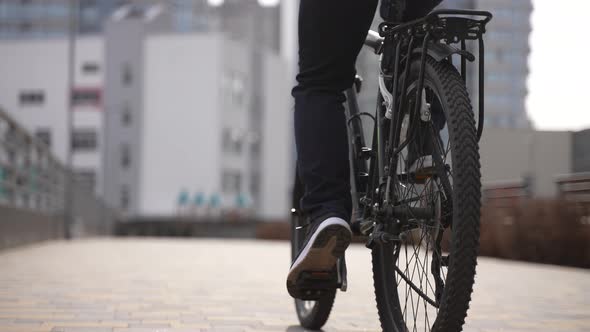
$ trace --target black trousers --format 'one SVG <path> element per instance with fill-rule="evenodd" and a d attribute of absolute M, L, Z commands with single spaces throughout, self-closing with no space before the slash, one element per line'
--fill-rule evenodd
<path fill-rule="evenodd" d="M 349 221 L 351 212 L 350 177 L 346 122 L 343 105 L 345 98 L 343 91 L 352 86 L 355 75 L 355 63 L 375 13 L 378 0 L 301 0 L 299 16 L 299 73 L 297 77 L 297 85 L 292 92 L 295 99 L 295 135 L 298 160 L 297 168 L 305 190 L 301 203 L 302 210 L 313 220 L 336 216 Z"/>
<path fill-rule="evenodd" d="M 299 73 L 297 77 L 297 84 L 293 89 L 292 94 L 295 99 L 295 136 L 298 159 L 297 168 L 305 190 L 301 203 L 302 210 L 313 220 L 324 219 L 331 216 L 336 216 L 350 221 L 351 212 L 350 177 L 346 122 L 343 105 L 345 98 L 343 91 L 352 86 L 355 75 L 355 63 L 376 11 L 378 0 L 300 0 L 299 23 Z M 431 10 L 439 0 L 410 0 L 407 6 L 405 0 L 394 0 L 381 5 L 381 16 L 390 15 L 391 19 L 407 20 L 424 14 Z"/>

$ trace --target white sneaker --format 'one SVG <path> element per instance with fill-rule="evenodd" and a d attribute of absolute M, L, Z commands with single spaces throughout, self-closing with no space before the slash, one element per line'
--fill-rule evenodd
<path fill-rule="evenodd" d="M 311 274 L 318 273 L 332 273 L 339 258 L 343 257 L 345 251 L 352 239 L 352 233 L 349 224 L 343 219 L 336 217 L 331 217 L 313 226 L 311 226 L 316 228 L 311 230 L 310 235 L 291 267 L 287 277 L 287 288 L 291 296 L 297 298 L 304 298 L 307 290 L 305 286 L 297 285 L 303 271 Z"/>

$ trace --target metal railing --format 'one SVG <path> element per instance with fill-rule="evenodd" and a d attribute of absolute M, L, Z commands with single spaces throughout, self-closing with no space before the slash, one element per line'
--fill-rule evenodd
<path fill-rule="evenodd" d="M 66 180 L 66 169 L 52 154 L 47 145 L 34 137 L 5 112 L 0 108 L 0 204 L 17 207 L 31 209 L 52 214 L 63 213 L 64 207 L 64 199 Z"/>
<path fill-rule="evenodd" d="M 565 199 L 568 200 L 585 204 L 590 205 L 590 172 L 584 172 L 580 173 L 576 173 L 560 175 L 556 177 L 556 183 L 558 187 L 559 195 Z"/>
<path fill-rule="evenodd" d="M 516 180 L 499 181 L 491 182 L 483 184 L 482 195 L 483 200 L 494 206 L 511 206 L 518 203 L 523 199 L 531 197 L 529 183 L 522 179 L 514 179 Z"/>

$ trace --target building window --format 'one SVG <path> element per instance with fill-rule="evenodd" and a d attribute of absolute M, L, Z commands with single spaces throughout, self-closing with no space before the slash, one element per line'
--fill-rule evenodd
<path fill-rule="evenodd" d="M 126 86 L 130 85 L 132 83 L 133 79 L 132 69 L 130 64 L 128 63 L 124 63 L 122 67 L 122 84 Z"/>
<path fill-rule="evenodd" d="M 122 110 L 121 113 L 121 122 L 123 126 L 128 126 L 131 124 L 132 118 L 132 114 L 129 105 L 125 105 Z"/>
<path fill-rule="evenodd" d="M 39 128 L 35 133 L 35 135 L 36 139 L 44 144 L 48 147 L 51 147 L 51 133 L 50 129 L 46 128 Z"/>
<path fill-rule="evenodd" d="M 259 135 L 255 133 L 251 133 L 249 137 L 250 147 L 251 154 L 255 156 L 259 156 L 261 151 L 261 142 L 260 137 Z"/>
<path fill-rule="evenodd" d="M 232 140 L 231 130 L 227 128 L 225 128 L 222 133 L 222 145 L 223 151 L 227 151 L 228 152 L 231 150 Z"/>
<path fill-rule="evenodd" d="M 121 146 L 121 166 L 124 168 L 128 168 L 131 164 L 131 152 L 129 146 L 130 145 L 125 144 Z"/>
<path fill-rule="evenodd" d="M 120 208 L 126 210 L 129 208 L 130 200 L 129 190 L 127 186 L 125 185 L 124 184 L 121 188 L 120 197 Z"/>
<path fill-rule="evenodd" d="M 20 92 L 19 99 L 20 105 L 23 106 L 39 106 L 44 104 L 45 100 L 45 95 L 43 91 L 37 90 L 33 90 L 35 91 L 24 91 Z"/>
<path fill-rule="evenodd" d="M 30 22 L 21 22 L 19 28 L 21 30 L 19 31 L 24 33 L 32 31 L 33 24 Z"/>
<path fill-rule="evenodd" d="M 77 89 L 73 91 L 72 98 L 73 105 L 80 106 L 101 106 L 101 90 L 97 89 Z"/>
<path fill-rule="evenodd" d="M 97 132 L 93 129 L 75 129 L 72 135 L 72 150 L 78 150 L 91 151 L 96 150 L 97 146 Z"/>
<path fill-rule="evenodd" d="M 95 171 L 91 170 L 82 170 L 80 171 L 76 171 L 74 175 L 75 179 L 75 183 L 83 190 L 87 192 L 94 192 L 94 190 L 96 183 L 96 175 Z"/>
<path fill-rule="evenodd" d="M 90 0 L 80 1 L 79 16 L 79 28 L 82 33 L 96 32 L 99 30 L 100 22 L 99 23 L 100 15 L 99 8 L 95 1 Z"/>
<path fill-rule="evenodd" d="M 257 198 L 260 190 L 260 174 L 255 172 L 251 174 L 250 183 L 250 193 Z"/>
<path fill-rule="evenodd" d="M 99 72 L 100 68 L 98 64 L 94 62 L 87 62 L 82 65 L 82 72 L 86 74 L 95 74 Z"/>
<path fill-rule="evenodd" d="M 243 146 L 242 140 L 238 139 L 240 138 L 235 138 L 233 142 L 233 150 L 236 154 L 240 154 L 242 150 L 242 144 Z"/>
<path fill-rule="evenodd" d="M 222 145 L 223 151 L 237 154 L 241 153 L 243 144 L 242 140 L 238 131 L 227 128 L 224 128 L 222 135 Z"/>
<path fill-rule="evenodd" d="M 233 76 L 232 74 L 232 78 L 231 85 L 232 83 L 231 89 L 233 104 L 236 106 L 243 106 L 245 101 L 244 102 L 245 96 L 244 98 L 245 92 L 245 85 L 243 76 L 237 73 L 236 72 Z"/>
<path fill-rule="evenodd" d="M 225 193 L 237 193 L 241 191 L 241 175 L 239 172 L 235 171 L 224 171 L 222 175 L 222 191 Z"/>

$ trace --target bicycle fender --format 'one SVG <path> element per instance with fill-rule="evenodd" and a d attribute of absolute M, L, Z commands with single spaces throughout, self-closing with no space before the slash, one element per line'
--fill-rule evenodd
<path fill-rule="evenodd" d="M 468 61 L 472 62 L 475 60 L 475 56 L 471 53 L 460 49 L 450 45 L 439 43 L 431 43 L 433 42 L 427 44 L 427 54 L 438 62 L 454 54 L 459 54 L 465 57 Z M 413 50 L 412 54 L 422 54 L 422 48 L 418 47 Z"/>

